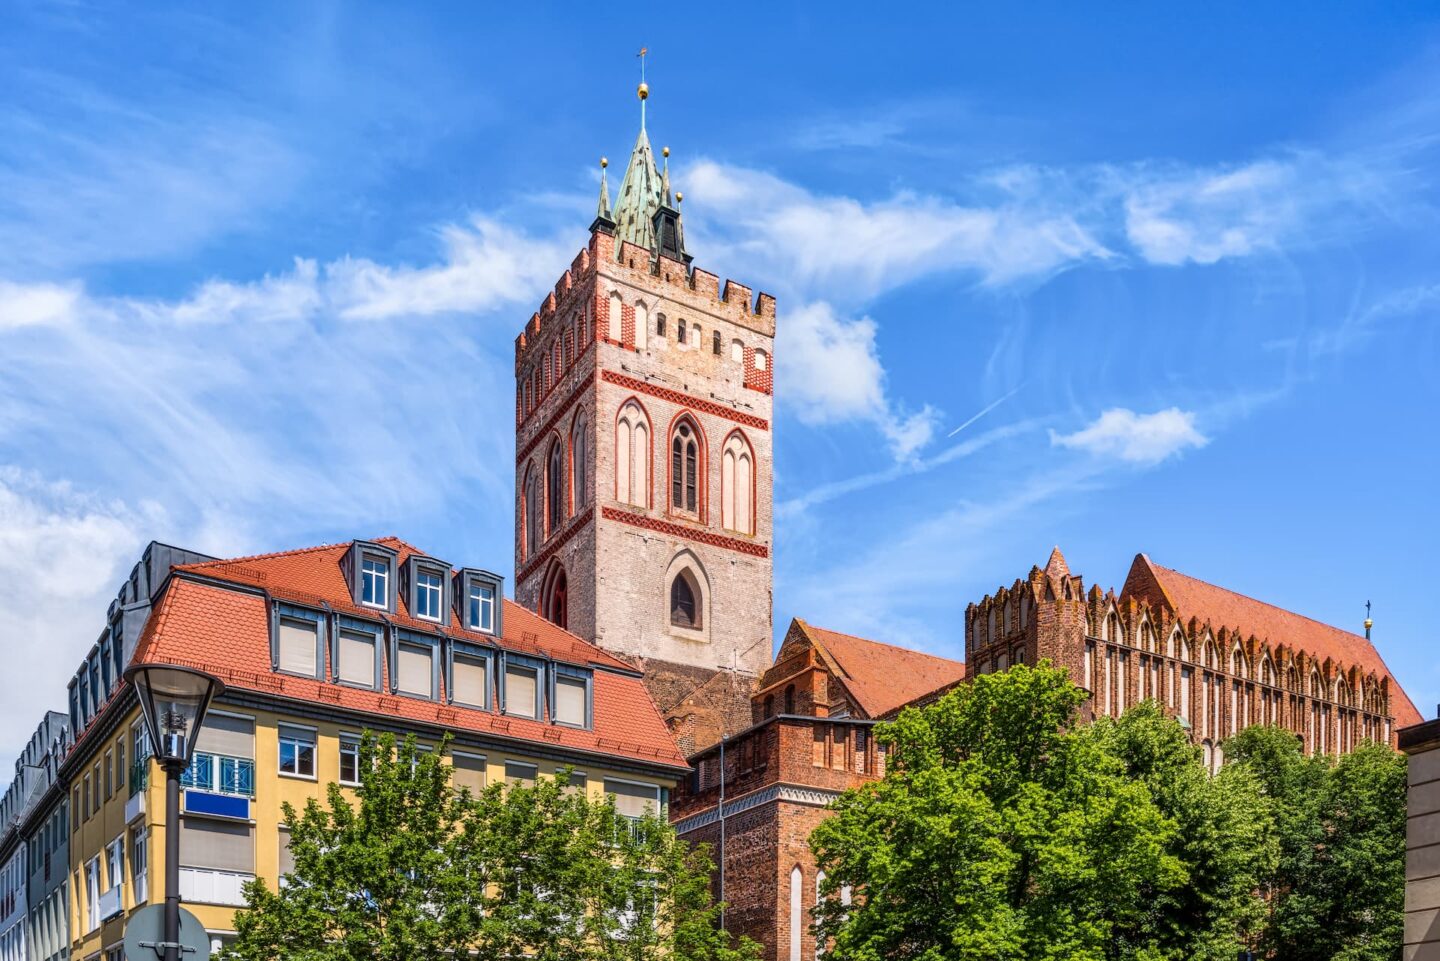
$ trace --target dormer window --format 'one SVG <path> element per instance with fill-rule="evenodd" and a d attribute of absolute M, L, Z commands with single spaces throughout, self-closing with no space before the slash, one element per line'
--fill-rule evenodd
<path fill-rule="evenodd" d="M 487 633 L 494 633 L 495 585 L 477 581 L 470 585 L 468 604 L 468 623 L 471 629 Z"/>
<path fill-rule="evenodd" d="M 366 555 L 362 562 L 362 603 L 368 606 L 383 608 L 389 608 L 389 561 Z"/>
<path fill-rule="evenodd" d="M 455 576 L 452 590 L 456 601 L 456 616 L 467 630 L 497 636 L 502 633 L 502 579 L 496 574 L 468 567 Z"/>
<path fill-rule="evenodd" d="M 443 579 L 437 571 L 419 571 L 416 577 L 416 617 L 437 621 L 441 619 L 443 586 Z"/>
<path fill-rule="evenodd" d="M 447 576 L 451 568 L 448 563 L 421 555 L 411 555 L 402 567 L 401 585 L 406 604 L 412 617 L 448 626 L 450 618 Z"/>

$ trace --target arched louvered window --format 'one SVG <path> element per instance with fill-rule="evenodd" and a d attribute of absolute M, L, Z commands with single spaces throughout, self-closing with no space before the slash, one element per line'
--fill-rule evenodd
<path fill-rule="evenodd" d="M 546 486 L 547 522 L 547 536 L 558 530 L 565 516 L 565 446 L 557 436 L 551 443 L 547 457 Z"/>
<path fill-rule="evenodd" d="M 573 508 L 577 512 L 588 505 L 588 470 L 589 460 L 588 421 L 583 411 L 576 417 L 571 433 L 571 489 Z"/>
<path fill-rule="evenodd" d="M 672 625 L 689 629 L 700 629 L 703 625 L 703 613 L 700 599 L 701 593 L 690 571 L 686 569 L 679 572 L 672 581 L 670 592 L 670 618 Z"/>
<path fill-rule="evenodd" d="M 532 462 L 527 468 L 522 487 L 522 513 L 524 525 L 524 541 L 526 557 L 532 557 L 539 550 L 542 514 L 540 505 L 541 496 L 538 467 Z"/>
<path fill-rule="evenodd" d="M 671 508 L 676 512 L 694 515 L 699 514 L 700 482 L 700 450 L 698 432 L 689 418 L 680 421 L 673 431 L 671 442 Z"/>
<path fill-rule="evenodd" d="M 719 330 L 712 333 L 712 353 L 716 356 L 720 356 L 722 353 L 722 338 Z"/>

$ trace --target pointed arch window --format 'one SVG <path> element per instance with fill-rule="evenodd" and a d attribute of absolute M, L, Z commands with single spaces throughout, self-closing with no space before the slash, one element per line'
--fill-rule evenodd
<path fill-rule="evenodd" d="M 620 293 L 612 290 L 609 301 L 609 322 L 608 339 L 619 342 L 623 337 L 623 304 Z"/>
<path fill-rule="evenodd" d="M 701 593 L 692 573 L 688 570 L 681 570 L 671 582 L 670 597 L 670 621 L 673 626 L 697 630 L 703 628 L 703 612 L 700 599 Z"/>
<path fill-rule="evenodd" d="M 677 322 L 677 343 L 686 344 L 687 326 L 684 319 L 679 319 Z"/>
<path fill-rule="evenodd" d="M 749 443 L 743 435 L 736 431 L 727 439 L 722 456 L 721 495 L 722 524 L 727 529 L 746 534 L 754 533 L 754 455 Z"/>
<path fill-rule="evenodd" d="M 738 363 L 743 362 L 744 354 L 744 349 L 743 344 L 739 339 L 731 340 L 731 348 L 730 350 L 731 360 Z"/>
<path fill-rule="evenodd" d="M 578 511 L 588 505 L 588 473 L 589 461 L 588 422 L 585 414 L 582 410 L 577 416 L 571 431 L 571 490 L 573 510 Z"/>
<path fill-rule="evenodd" d="M 699 514 L 700 454 L 698 432 L 689 418 L 680 421 L 675 428 L 671 440 L 671 508 L 677 512 L 692 515 Z"/>
<path fill-rule="evenodd" d="M 716 356 L 721 356 L 722 352 L 722 338 L 719 330 L 712 333 L 712 353 Z"/>
<path fill-rule="evenodd" d="M 562 565 L 555 561 L 550 567 L 542 584 L 540 613 L 545 618 L 563 629 L 568 626 L 568 578 Z"/>
<path fill-rule="evenodd" d="M 559 529 L 565 516 L 564 504 L 565 494 L 564 480 L 565 476 L 565 448 L 559 437 L 552 439 L 547 456 L 546 479 L 546 537 L 550 536 Z"/>
<path fill-rule="evenodd" d="M 649 320 L 648 309 L 644 303 L 636 303 L 634 310 L 635 347 L 639 349 L 646 349 L 648 345 Z"/>
<path fill-rule="evenodd" d="M 522 488 L 522 514 L 524 526 L 525 557 L 532 556 L 539 550 L 541 521 L 539 470 L 533 462 L 527 468 Z"/>
<path fill-rule="evenodd" d="M 651 450 L 650 427 L 648 419 L 638 402 L 630 400 L 623 405 L 617 420 L 615 469 L 616 473 L 616 501 L 647 508 L 650 504 Z"/>

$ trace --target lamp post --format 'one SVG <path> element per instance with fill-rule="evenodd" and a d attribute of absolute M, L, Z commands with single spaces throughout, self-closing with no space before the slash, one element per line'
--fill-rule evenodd
<path fill-rule="evenodd" d="M 212 699 L 223 690 L 223 683 L 212 675 L 195 669 L 163 664 L 138 664 L 129 668 L 124 675 L 136 688 L 152 752 L 166 773 L 166 802 L 164 948 L 163 961 L 180 961 L 179 826 L 179 793 L 181 776 L 191 763 L 197 737 Z"/>

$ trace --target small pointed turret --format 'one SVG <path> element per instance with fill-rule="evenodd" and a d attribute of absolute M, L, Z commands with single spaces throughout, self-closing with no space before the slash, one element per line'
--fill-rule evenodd
<path fill-rule="evenodd" d="M 1058 546 L 1054 547 L 1045 567 L 1045 573 L 1055 576 L 1068 577 L 1070 572 L 1066 561 Z"/>
<path fill-rule="evenodd" d="M 662 147 L 663 165 L 661 194 L 662 198 L 661 202 L 665 207 L 673 206 L 671 187 L 668 169 L 668 158 L 670 154 L 669 146 Z"/>
<path fill-rule="evenodd" d="M 602 157 L 600 161 L 601 173 L 599 200 L 597 210 L 597 219 L 611 220 L 610 205 L 606 172 L 609 159 Z"/>

